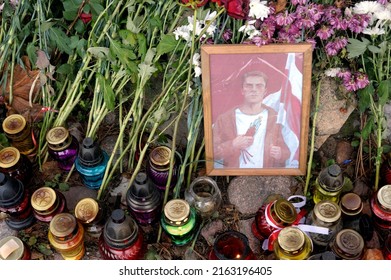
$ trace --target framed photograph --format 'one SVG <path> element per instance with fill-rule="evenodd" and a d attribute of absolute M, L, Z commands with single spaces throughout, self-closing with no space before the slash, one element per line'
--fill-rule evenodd
<path fill-rule="evenodd" d="M 301 44 L 270 44 L 259 47 L 254 45 L 203 45 L 201 49 L 202 77 L 206 163 L 206 171 L 208 175 L 304 175 L 306 171 L 310 105 L 311 87 L 312 44 L 303 43 Z"/>

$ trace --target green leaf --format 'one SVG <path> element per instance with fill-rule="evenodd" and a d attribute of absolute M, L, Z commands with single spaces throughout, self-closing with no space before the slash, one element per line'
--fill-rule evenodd
<path fill-rule="evenodd" d="M 118 32 L 119 34 L 119 35 L 123 41 L 123 44 L 132 46 L 132 47 L 136 46 L 137 43 L 136 34 L 128 30 L 123 29 Z"/>
<path fill-rule="evenodd" d="M 354 147 L 359 147 L 360 143 L 360 142 L 361 141 L 355 140 L 351 142 L 351 146 Z"/>
<path fill-rule="evenodd" d="M 370 116 L 367 120 L 367 121 L 363 129 L 362 130 L 361 134 L 363 139 L 366 140 L 368 139 L 372 131 L 374 124 L 373 116 Z"/>
<path fill-rule="evenodd" d="M 99 58 L 103 58 L 107 57 L 109 53 L 109 49 L 105 47 L 91 47 L 87 49 L 87 52 L 91 53 L 94 57 Z"/>
<path fill-rule="evenodd" d="M 42 244 L 42 243 L 37 246 L 38 250 L 38 251 L 47 256 L 52 255 L 53 253 L 53 251 L 51 250 L 49 245 L 47 244 Z"/>
<path fill-rule="evenodd" d="M 160 56 L 167 53 L 172 52 L 176 47 L 178 43 L 175 38 L 175 35 L 171 34 L 172 35 L 163 35 L 157 47 L 157 55 Z"/>
<path fill-rule="evenodd" d="M 32 246 L 36 244 L 37 242 L 37 238 L 34 236 L 30 236 L 32 237 L 29 237 L 27 244 L 30 246 Z"/>
<path fill-rule="evenodd" d="M 363 54 L 366 50 L 370 42 L 367 40 L 361 41 L 356 39 L 350 38 L 348 40 L 347 50 L 348 52 L 348 58 L 354 58 L 359 56 Z"/>
<path fill-rule="evenodd" d="M 369 85 L 363 89 L 359 90 L 358 93 L 359 100 L 358 105 L 359 110 L 362 114 L 368 108 L 370 108 L 371 102 L 371 95 L 373 95 L 374 91 L 373 85 L 371 84 Z"/>
<path fill-rule="evenodd" d="M 37 60 L 37 57 L 36 48 L 33 42 L 29 42 L 31 43 L 28 43 L 26 50 L 29 58 L 31 62 L 32 65 L 35 65 Z"/>
<path fill-rule="evenodd" d="M 137 33 L 138 48 L 138 56 L 142 58 L 145 56 L 147 49 L 147 44 L 145 35 L 141 33 Z"/>
<path fill-rule="evenodd" d="M 104 101 L 106 106 L 108 110 L 113 111 L 115 107 L 115 95 L 110 83 L 107 79 L 105 79 L 103 75 L 99 74 L 97 76 L 100 86 L 100 87 L 103 92 Z"/>
<path fill-rule="evenodd" d="M 68 191 L 70 188 L 69 184 L 68 184 L 64 182 L 61 182 L 58 184 L 59 190 L 64 191 Z"/>
<path fill-rule="evenodd" d="M 58 74 L 66 75 L 70 75 L 72 72 L 72 66 L 70 64 L 64 63 L 63 65 L 62 63 L 56 71 Z"/>
<path fill-rule="evenodd" d="M 121 44 L 114 40 L 109 37 L 110 43 L 110 51 L 113 55 L 114 56 L 118 58 L 122 64 L 126 66 L 127 68 L 131 68 L 131 60 L 135 60 L 137 57 L 132 50 L 123 48 L 122 49 Z"/>
<path fill-rule="evenodd" d="M 69 45 L 70 45 L 70 39 L 63 31 L 58 28 L 54 27 L 52 27 L 49 32 L 49 36 L 52 41 L 55 42 L 55 43 L 59 50 L 68 54 L 72 54 L 72 50 Z"/>
<path fill-rule="evenodd" d="M 378 87 L 378 91 L 379 101 L 380 105 L 385 105 L 389 100 L 389 93 L 391 89 L 391 80 L 389 79 L 390 80 L 385 80 L 380 82 Z"/>
<path fill-rule="evenodd" d="M 377 46 L 369 45 L 368 48 L 369 51 L 373 53 L 380 53 L 381 51 L 382 50 L 378 47 Z"/>

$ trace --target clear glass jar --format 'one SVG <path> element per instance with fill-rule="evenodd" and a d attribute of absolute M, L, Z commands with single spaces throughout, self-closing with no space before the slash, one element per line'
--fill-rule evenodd
<path fill-rule="evenodd" d="M 312 252 L 313 248 L 312 241 L 303 231 L 296 227 L 289 226 L 284 228 L 280 231 L 276 240 L 274 243 L 274 253 L 277 259 L 282 260 L 304 260 L 308 259 Z"/>
<path fill-rule="evenodd" d="M 229 230 L 221 234 L 215 239 L 213 247 L 209 254 L 209 259 L 212 260 L 254 260 L 256 259 L 248 243 L 248 238 L 244 234 L 237 231 Z"/>
<path fill-rule="evenodd" d="M 332 201 L 320 201 L 319 203 L 315 204 L 314 208 L 312 212 L 312 225 L 321 227 L 328 228 L 329 232 L 328 234 L 323 234 L 312 232 L 309 233 L 313 243 L 321 247 L 325 247 L 329 245 L 329 243 L 342 228 L 341 213 L 340 208 L 338 204 Z"/>
<path fill-rule="evenodd" d="M 203 218 L 207 218 L 211 216 L 218 211 L 222 201 L 222 196 L 219 188 L 216 182 L 211 178 L 206 176 L 202 176 L 193 180 L 189 187 L 185 191 L 184 197 L 191 207 L 194 207 L 199 215 Z"/>
<path fill-rule="evenodd" d="M 72 136 L 66 128 L 62 127 L 55 127 L 50 129 L 46 135 L 46 139 L 48 143 L 48 151 L 52 158 L 57 161 L 60 168 L 65 171 L 70 171 L 78 154 L 79 145 L 77 142 L 76 138 Z"/>
<path fill-rule="evenodd" d="M 313 200 L 315 204 L 323 200 L 329 200 L 338 203 L 339 201 L 344 182 L 344 179 L 341 168 L 337 164 L 333 164 L 323 169 L 320 173 L 316 180 L 315 184 L 315 188 L 313 196 Z"/>
<path fill-rule="evenodd" d="M 188 244 L 194 237 L 196 229 L 196 225 L 197 219 L 196 212 L 194 208 L 189 206 L 188 201 L 181 199 L 172 199 L 165 204 L 163 213 L 161 217 L 161 224 L 163 229 L 170 238 L 174 244 L 180 246 Z"/>

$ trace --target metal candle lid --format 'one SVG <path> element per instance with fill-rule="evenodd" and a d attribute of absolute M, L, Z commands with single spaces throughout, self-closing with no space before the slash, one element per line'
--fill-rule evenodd
<path fill-rule="evenodd" d="M 164 146 L 161 146 L 154 148 L 151 152 L 149 156 L 152 163 L 154 165 L 158 167 L 164 167 L 168 165 L 170 161 L 171 154 L 171 150 L 168 147 Z"/>
<path fill-rule="evenodd" d="M 31 204 L 33 208 L 39 211 L 45 211 L 51 208 L 54 204 L 57 198 L 56 193 L 52 188 L 48 187 L 41 187 L 34 192 L 31 197 Z"/>
<path fill-rule="evenodd" d="M 359 259 L 363 251 L 364 247 L 364 242 L 363 238 L 359 233 L 354 230 L 350 229 L 343 229 L 337 233 L 334 243 L 333 251 L 343 259 L 351 259 L 349 260 Z"/>
<path fill-rule="evenodd" d="M 187 222 L 190 212 L 190 207 L 187 201 L 186 201 L 182 199 L 173 199 L 169 201 L 165 204 L 164 210 L 164 214 L 169 223 L 172 224 L 179 226 L 182 225 Z"/>
<path fill-rule="evenodd" d="M 26 121 L 24 117 L 22 115 L 18 114 L 12 114 L 5 119 L 2 124 L 4 132 L 8 134 L 16 134 L 20 132 L 24 129 L 26 125 Z"/>
<path fill-rule="evenodd" d="M 51 221 L 49 227 L 50 232 L 56 237 L 60 237 L 58 238 L 69 236 L 75 229 L 77 225 L 77 223 L 76 219 L 72 214 L 68 213 L 59 213 L 61 214 L 56 214 Z"/>
<path fill-rule="evenodd" d="M 0 240 L 0 260 L 18 260 L 22 259 L 24 252 L 24 245 L 22 241 L 18 237 L 14 236 L 8 236 Z"/>
<path fill-rule="evenodd" d="M 331 223 L 336 222 L 341 216 L 341 210 L 338 204 L 332 201 L 324 200 L 325 201 L 321 201 L 314 206 L 314 213 L 316 217 L 320 220 L 324 222 Z"/>
<path fill-rule="evenodd" d="M 291 226 L 283 228 L 279 233 L 277 238 L 279 246 L 284 250 L 288 252 L 291 252 L 300 251 L 303 247 L 305 243 L 305 236 L 303 232 L 299 229 L 296 227 L 289 227 Z"/>
<path fill-rule="evenodd" d="M 6 147 L 0 151 L 0 167 L 3 168 L 9 168 L 13 166 L 19 161 L 20 157 L 20 153 L 18 149 L 14 147 Z"/>
<path fill-rule="evenodd" d="M 71 144 L 71 140 L 72 140 L 69 136 L 69 132 L 66 128 L 62 127 L 55 127 L 48 131 L 46 135 L 46 139 L 49 145 L 52 150 L 62 150 L 66 148 Z"/>
<path fill-rule="evenodd" d="M 96 218 L 99 211 L 99 205 L 97 201 L 92 198 L 85 198 L 81 200 L 80 200 L 75 207 L 75 214 L 76 218 L 80 220 L 83 223 L 89 223 L 93 221 Z"/>
<path fill-rule="evenodd" d="M 291 224 L 296 220 L 297 216 L 297 212 L 293 204 L 289 201 L 283 198 L 275 201 L 274 205 L 274 209 L 275 213 L 280 220 L 284 223 L 289 224 Z"/>
<path fill-rule="evenodd" d="M 341 210 L 345 215 L 352 216 L 359 214 L 361 212 L 363 208 L 363 204 L 361 199 L 360 196 L 355 193 L 346 193 L 341 199 L 340 204 Z"/>
<path fill-rule="evenodd" d="M 379 189 L 377 194 L 377 198 L 380 204 L 380 205 L 386 209 L 391 211 L 391 185 L 385 185 Z"/>

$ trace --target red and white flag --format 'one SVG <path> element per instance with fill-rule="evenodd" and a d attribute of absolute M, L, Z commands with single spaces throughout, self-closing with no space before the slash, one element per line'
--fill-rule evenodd
<path fill-rule="evenodd" d="M 283 137 L 289 148 L 291 153 L 289 160 L 286 165 L 286 167 L 297 168 L 299 160 L 299 144 L 301 124 L 302 85 L 303 78 L 302 74 L 296 65 L 296 56 L 299 56 L 303 54 L 288 53 L 286 64 L 284 71 L 284 76 L 280 90 L 267 96 L 264 101 L 265 104 L 275 109 L 278 113 L 278 123 L 283 124 Z"/>

